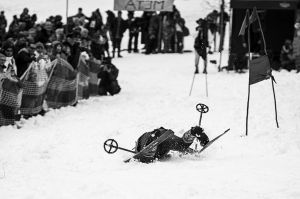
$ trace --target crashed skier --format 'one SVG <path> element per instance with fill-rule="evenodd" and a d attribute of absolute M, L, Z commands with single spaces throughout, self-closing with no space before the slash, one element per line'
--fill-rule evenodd
<path fill-rule="evenodd" d="M 157 159 L 162 159 L 167 156 L 167 155 L 171 150 L 180 152 L 185 153 L 185 152 L 190 153 L 188 152 L 194 151 L 190 148 L 189 148 L 196 138 L 199 140 L 201 146 L 205 146 L 209 142 L 209 138 L 204 132 L 203 128 L 198 126 L 194 126 L 188 131 L 184 133 L 182 137 L 179 137 L 173 134 L 173 135 L 149 151 L 145 152 L 142 156 L 135 158 L 142 162 L 149 163 Z M 138 152 L 145 148 L 150 143 L 155 140 L 167 131 L 171 131 L 161 127 L 150 132 L 147 132 L 138 138 L 137 143 L 135 148 L 136 152 Z"/>

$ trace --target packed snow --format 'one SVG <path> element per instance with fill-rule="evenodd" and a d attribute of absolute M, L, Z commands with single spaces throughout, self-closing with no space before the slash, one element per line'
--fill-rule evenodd
<path fill-rule="evenodd" d="M 279 129 L 275 122 L 273 93 L 270 79 L 251 86 L 249 114 L 249 135 L 245 137 L 245 131 L 248 83 L 248 73 L 239 74 L 232 72 L 217 72 L 217 65 L 209 63 L 207 76 L 208 90 L 208 98 L 206 95 L 205 74 L 196 75 L 192 94 L 189 96 L 194 69 L 194 53 L 174 54 L 157 54 L 151 55 L 123 53 L 124 58 L 114 59 L 113 63 L 120 69 L 119 82 L 122 88 L 121 93 L 115 96 L 95 97 L 80 101 L 76 107 L 67 107 L 56 110 L 51 110 L 44 116 L 39 116 L 21 121 L 23 126 L 20 130 L 13 126 L 0 127 L 0 199 L 72 199 L 77 198 L 96 199 L 103 198 L 130 199 L 141 198 L 150 199 L 157 198 L 250 199 L 300 199 L 300 76 L 293 71 L 272 72 L 276 80 L 275 89 L 277 102 Z M 212 139 L 228 128 L 232 129 L 199 156 L 189 155 L 181 157 L 174 152 L 169 160 L 146 164 L 137 162 L 123 163 L 132 154 L 120 150 L 110 156 L 103 149 L 103 144 L 106 139 L 113 138 L 124 148 L 133 149 L 136 140 L 143 133 L 162 126 L 173 130 L 179 136 L 191 127 L 198 124 L 200 114 L 195 110 L 196 103 L 203 103 L 209 106 L 209 112 L 203 115 L 201 123 L 207 134 Z M 206 1 L 192 0 L 176 0 L 176 5 L 188 22 L 192 35 L 186 39 L 186 49 L 192 50 L 195 20 L 206 15 L 212 7 Z M 23 1 L 1 1 L 6 11 L 21 12 L 20 7 L 34 8 L 39 16 L 52 15 L 53 11 L 64 12 L 53 3 L 41 3 L 37 0 Z M 71 4 L 74 9 L 80 6 L 85 10 L 96 8 L 96 4 L 75 0 Z M 112 9 L 112 0 L 107 0 L 103 5 L 108 6 L 102 9 L 99 2 L 100 10 Z M 219 60 L 219 55 L 216 53 L 208 58 Z M 229 51 L 225 51 L 223 56 L 225 65 Z M 214 0 L 215 6 L 220 2 Z"/>

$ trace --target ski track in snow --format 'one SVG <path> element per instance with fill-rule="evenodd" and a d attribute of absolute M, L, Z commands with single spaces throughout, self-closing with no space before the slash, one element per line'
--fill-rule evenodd
<path fill-rule="evenodd" d="M 37 199 L 110 198 L 115 199 L 152 198 L 190 198 L 217 199 L 221 198 L 240 199 L 295 199 L 300 198 L 300 137 L 299 133 L 300 109 L 300 82 L 299 73 L 282 71 L 273 73 L 278 83 L 275 87 L 280 128 L 276 129 L 272 89 L 270 79 L 251 86 L 249 121 L 249 137 L 244 137 L 245 131 L 248 73 L 238 74 L 231 72 L 218 73 L 216 65 L 208 64 L 208 98 L 205 93 L 205 77 L 202 73 L 196 76 L 192 95 L 188 97 L 194 69 L 194 53 L 157 55 L 129 54 L 123 52 L 124 58 L 112 60 L 114 64 L 120 69 L 119 82 L 122 88 L 121 93 L 115 96 L 95 97 L 80 101 L 76 107 L 68 107 L 50 111 L 44 117 L 38 116 L 22 121 L 24 126 L 20 129 L 10 126 L 0 128 L 0 199 Z M 202 155 L 196 156 L 187 155 L 182 157 L 174 153 L 170 160 L 146 164 L 135 162 L 123 163 L 131 154 L 119 151 L 112 155 L 106 154 L 103 149 L 103 142 L 110 137 L 116 139 L 121 147 L 132 149 L 137 139 L 143 132 L 150 131 L 161 126 L 172 129 L 179 136 L 199 121 L 199 114 L 195 109 L 196 104 L 201 102 L 209 106 L 210 111 L 202 116 L 202 125 L 211 139 L 228 128 L 232 129 L 207 149 Z M 175 3 L 186 19 L 191 31 L 191 36 L 186 39 L 186 49 L 192 49 L 195 20 L 207 14 L 208 4 L 201 7 L 198 0 L 183 0 Z M 43 11 L 45 5 L 37 5 L 33 1 L 23 1 L 31 8 Z M 94 9 L 91 4 L 80 5 L 79 1 L 74 1 L 73 8 L 82 7 L 87 10 L 89 6 Z M 0 3 L 13 11 L 11 2 L 6 1 Z M 107 8 L 112 2 L 102 1 Z M 218 55 L 214 54 L 209 59 L 218 59 Z M 22 7 L 21 2 L 13 4 Z M 223 56 L 223 63 L 226 63 L 226 56 Z"/>

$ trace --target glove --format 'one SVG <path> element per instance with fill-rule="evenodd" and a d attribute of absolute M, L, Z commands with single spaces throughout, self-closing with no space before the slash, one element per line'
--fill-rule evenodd
<path fill-rule="evenodd" d="M 195 136 L 199 141 L 201 146 L 205 146 L 209 141 L 209 140 L 208 136 L 204 133 L 204 129 L 198 126 L 194 126 L 196 127 L 192 127 L 191 130 L 191 134 Z"/>

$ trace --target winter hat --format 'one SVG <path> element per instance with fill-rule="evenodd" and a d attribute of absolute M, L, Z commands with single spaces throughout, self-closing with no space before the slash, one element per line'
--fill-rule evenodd
<path fill-rule="evenodd" d="M 44 45 L 40 42 L 38 42 L 35 44 L 36 48 L 41 47 L 43 49 L 44 49 Z"/>

